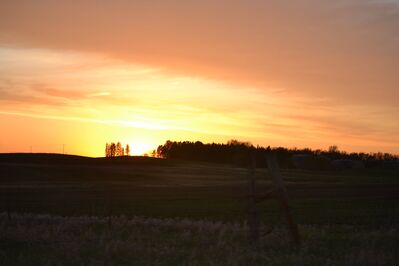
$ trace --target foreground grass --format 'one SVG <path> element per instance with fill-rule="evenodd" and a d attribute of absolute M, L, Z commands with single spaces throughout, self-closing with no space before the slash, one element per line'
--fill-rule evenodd
<path fill-rule="evenodd" d="M 14 214 L 10 217 L 3 212 L 0 216 L 0 265 L 398 265 L 398 225 L 376 228 L 348 225 L 303 225 L 299 227 L 304 241 L 301 247 L 295 248 L 290 245 L 285 228 L 277 227 L 269 234 L 262 237 L 256 246 L 251 245 L 247 239 L 247 229 L 244 223 L 227 223 L 182 219 L 161 219 L 138 217 L 127 218 L 123 216 L 109 218 L 92 216 L 68 217 L 32 214 Z"/>

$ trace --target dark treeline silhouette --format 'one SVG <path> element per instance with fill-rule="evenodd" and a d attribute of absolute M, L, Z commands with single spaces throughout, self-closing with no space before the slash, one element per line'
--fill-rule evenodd
<path fill-rule="evenodd" d="M 105 157 L 112 157 L 125 156 L 129 156 L 130 154 L 130 148 L 128 144 L 127 144 L 125 149 L 120 142 L 117 142 L 116 144 L 113 142 L 109 143 L 106 143 L 105 153 Z"/>
<path fill-rule="evenodd" d="M 268 151 L 267 147 L 254 146 L 248 142 L 242 142 L 235 140 L 229 140 L 226 144 L 212 143 L 205 144 L 199 141 L 193 142 L 187 141 L 179 142 L 167 140 L 165 144 L 158 146 L 156 153 L 158 157 L 173 159 L 191 160 L 198 161 L 233 164 L 237 166 L 246 167 L 249 163 L 250 157 L 255 156 L 257 167 L 266 167 L 265 155 Z M 327 150 L 314 150 L 307 148 L 302 149 L 292 148 L 292 149 L 280 147 L 270 149 L 274 152 L 281 168 L 293 168 L 298 167 L 295 163 L 294 157 L 299 157 L 306 158 L 305 162 L 308 164 L 302 168 L 315 169 L 326 169 L 331 166 L 330 162 L 345 162 L 352 161 L 361 162 L 366 168 L 382 167 L 391 162 L 397 164 L 398 160 L 398 156 L 387 153 L 348 153 L 344 151 L 340 151 L 337 146 L 332 146 Z"/>

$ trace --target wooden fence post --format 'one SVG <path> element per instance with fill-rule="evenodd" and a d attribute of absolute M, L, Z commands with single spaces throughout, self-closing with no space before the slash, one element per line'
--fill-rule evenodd
<path fill-rule="evenodd" d="M 288 229 L 291 235 L 292 240 L 296 245 L 300 245 L 300 237 L 298 227 L 294 221 L 292 215 L 290 211 L 289 203 L 289 199 L 284 183 L 282 176 L 279 169 L 275 154 L 269 149 L 266 157 L 268 168 L 268 170 L 272 176 L 272 180 L 276 191 L 279 198 L 281 209 L 286 220 Z"/>

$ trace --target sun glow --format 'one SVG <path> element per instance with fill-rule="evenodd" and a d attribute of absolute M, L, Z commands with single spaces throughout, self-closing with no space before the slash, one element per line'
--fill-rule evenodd
<path fill-rule="evenodd" d="M 0 124 L 9 130 L 3 132 L 0 141 L 0 152 L 29 152 L 32 146 L 34 152 L 48 152 L 76 154 L 91 156 L 104 156 L 104 143 L 120 141 L 125 146 L 129 143 L 131 156 L 149 154 L 168 139 L 179 141 L 225 142 L 236 138 L 261 145 L 275 145 L 293 147 L 298 145 L 316 148 L 326 146 L 336 139 L 345 139 L 345 143 L 333 142 L 347 150 L 376 150 L 397 151 L 396 125 L 385 121 L 395 121 L 395 108 L 384 114 L 377 107 L 342 105 L 338 108 L 329 108 L 325 100 L 316 98 L 310 99 L 280 88 L 269 88 L 263 90 L 234 83 L 169 72 L 162 69 L 123 61 L 93 53 L 62 52 L 57 50 L 7 48 L 0 46 Z M 386 133 L 378 135 L 374 128 L 385 129 Z M 28 138 L 24 132 L 30 132 Z"/>
<path fill-rule="evenodd" d="M 155 148 L 156 150 L 156 144 L 151 144 L 151 143 L 139 140 L 135 140 L 128 143 L 130 147 L 130 155 L 135 156 L 151 155 L 151 153 Z"/>

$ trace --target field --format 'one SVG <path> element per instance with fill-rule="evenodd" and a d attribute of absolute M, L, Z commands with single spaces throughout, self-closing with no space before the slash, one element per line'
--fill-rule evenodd
<path fill-rule="evenodd" d="M 15 215 L 10 221 L 5 214 L 0 214 L 0 261 L 1 265 L 201 265 L 397 265 L 398 260 L 397 227 L 392 226 L 376 229 L 345 225 L 300 225 L 303 241 L 301 247 L 295 248 L 288 243 L 285 229 L 279 226 L 265 237 L 261 238 L 257 246 L 250 245 L 246 237 L 247 227 L 239 223 L 224 223 L 199 220 L 194 221 L 182 219 L 160 219 L 137 217 L 127 218 L 123 216 L 113 218 L 110 225 L 108 218 L 89 217 L 89 216 L 68 218 L 56 216 L 40 215 Z"/>
<path fill-rule="evenodd" d="M 263 236 L 255 248 L 246 239 L 246 225 L 248 197 L 248 170 L 225 165 L 164 160 L 144 157 L 116 158 L 112 160 L 57 155 L 38 155 L 34 154 L 16 155 L 2 154 L 0 158 L 0 191 L 1 195 L 0 216 L 0 263 L 10 265 L 43 264 L 53 265 L 57 258 L 66 264 L 94 264 L 106 260 L 105 264 L 166 265 L 184 264 L 189 265 L 294 265 L 346 265 L 394 265 L 398 263 L 398 256 L 395 251 L 398 247 L 399 201 L 399 176 L 398 172 L 369 169 L 339 172 L 292 170 L 282 170 L 291 200 L 291 209 L 305 241 L 300 249 L 293 249 L 289 243 L 276 200 L 272 199 L 259 204 L 264 230 L 274 228 L 271 233 Z M 271 188 L 270 177 L 266 169 L 257 169 L 257 191 L 260 196 Z"/>

